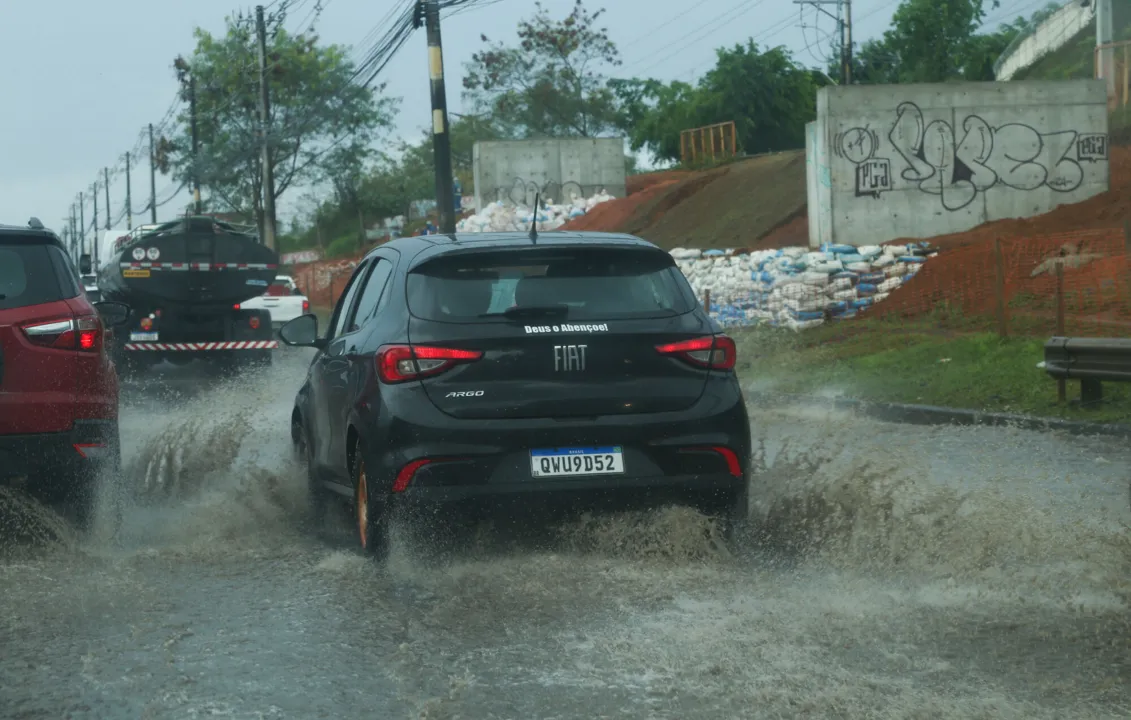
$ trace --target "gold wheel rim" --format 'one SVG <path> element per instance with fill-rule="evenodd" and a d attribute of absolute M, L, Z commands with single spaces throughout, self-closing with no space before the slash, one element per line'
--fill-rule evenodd
<path fill-rule="evenodd" d="M 357 520 L 360 539 L 362 548 L 367 548 L 368 532 L 368 498 L 366 474 L 364 464 L 359 460 L 360 465 L 359 470 L 357 509 Z"/>

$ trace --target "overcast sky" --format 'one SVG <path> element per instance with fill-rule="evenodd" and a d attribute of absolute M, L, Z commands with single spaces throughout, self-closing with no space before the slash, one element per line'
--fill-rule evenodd
<path fill-rule="evenodd" d="M 106 166 L 114 170 L 124 153 L 137 147 L 147 122 L 160 123 L 176 96 L 176 85 L 171 63 L 178 53 L 191 54 L 194 26 L 221 35 L 226 15 L 253 8 L 225 0 L 162 1 L 148 0 L 104 0 L 94 3 L 65 0 L 11 1 L 0 3 L 0 98 L 0 222 L 23 224 L 31 215 L 58 229 L 81 190 L 87 192 Z M 693 80 L 713 64 L 715 48 L 754 39 L 761 45 L 785 45 L 804 64 L 823 66 L 834 21 L 806 5 L 803 10 L 791 0 L 588 0 L 587 6 L 608 8 L 604 21 L 626 61 L 616 75 Z M 463 64 L 481 45 L 480 34 L 509 41 L 515 37 L 516 22 L 534 11 L 534 0 L 501 0 L 494 5 L 463 12 L 442 26 L 450 110 L 459 112 Z M 430 109 L 424 33 L 416 33 L 383 73 L 391 94 L 403 100 L 394 135 L 414 138 L 429 121 Z M 324 8 L 318 27 L 323 42 L 354 46 L 358 55 L 395 0 L 321 0 Z M 883 33 L 899 0 L 854 0 L 855 42 Z M 1034 11 L 1048 0 L 1003 0 L 1001 8 L 990 13 L 992 24 Z M 133 207 L 142 210 L 149 196 L 149 176 L 144 162 L 132 172 Z M 296 0 L 287 25 L 296 31 L 305 27 L 316 0 Z M 124 172 L 111 179 L 110 202 L 116 218 L 126 196 Z M 543 0 L 553 16 L 564 17 L 574 0 Z M 170 178 L 157 176 L 158 201 L 169 198 L 175 187 Z M 284 218 L 294 212 L 300 190 L 283 197 L 279 210 Z M 161 212 L 174 212 L 189 199 L 186 194 L 165 206 Z M 105 226 L 104 191 L 99 190 L 99 227 Z"/>

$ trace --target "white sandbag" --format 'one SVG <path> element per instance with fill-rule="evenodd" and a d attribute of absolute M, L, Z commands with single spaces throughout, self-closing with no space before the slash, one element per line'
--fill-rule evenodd
<path fill-rule="evenodd" d="M 890 277 L 877 285 L 877 290 L 879 294 L 884 294 L 889 293 L 900 286 L 902 283 L 901 277 Z"/>
<path fill-rule="evenodd" d="M 804 320 L 798 320 L 788 317 L 785 319 L 783 324 L 790 329 L 796 331 L 800 331 L 817 327 L 824 324 L 824 319 Z"/>
<path fill-rule="evenodd" d="M 818 272 L 805 272 L 799 276 L 803 284 L 819 287 L 823 287 L 827 285 L 829 281 L 829 278 L 827 274 Z"/>
<path fill-rule="evenodd" d="M 862 246 L 857 249 L 857 253 L 863 257 L 869 259 L 876 257 L 882 254 L 883 250 L 880 246 Z"/>
<path fill-rule="evenodd" d="M 871 264 L 867 262 L 856 262 L 845 265 L 846 269 L 852 272 L 863 273 L 871 272 Z"/>

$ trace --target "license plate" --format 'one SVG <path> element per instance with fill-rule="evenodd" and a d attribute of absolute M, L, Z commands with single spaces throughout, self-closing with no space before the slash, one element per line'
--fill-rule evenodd
<path fill-rule="evenodd" d="M 155 332 L 130 332 L 130 340 L 133 342 L 153 342 L 158 340 L 159 334 Z"/>
<path fill-rule="evenodd" d="M 572 448 L 530 450 L 532 478 L 621 474 L 625 473 L 622 447 L 598 447 L 594 448 Z"/>

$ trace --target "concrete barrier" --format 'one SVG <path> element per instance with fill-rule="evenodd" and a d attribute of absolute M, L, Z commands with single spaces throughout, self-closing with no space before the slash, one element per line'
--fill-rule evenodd
<path fill-rule="evenodd" d="M 817 92 L 817 115 L 807 147 L 814 157 L 807 168 L 819 222 L 810 225 L 810 244 L 873 245 L 900 238 L 924 238 L 963 231 L 992 220 L 1037 216 L 1063 204 L 1077 203 L 1109 189 L 1108 113 L 1106 92 L 1103 80 L 1073 80 L 826 87 Z"/>

